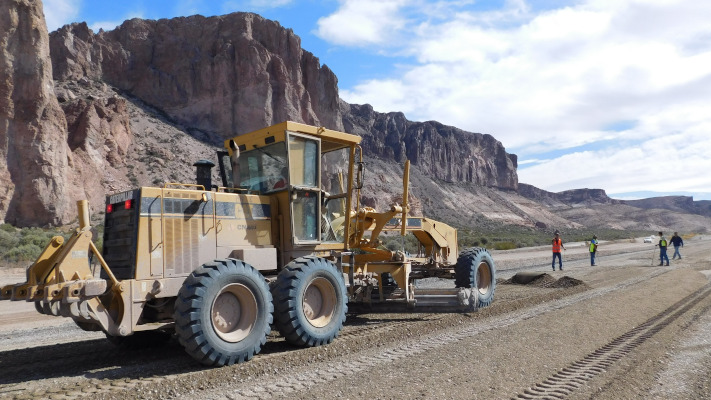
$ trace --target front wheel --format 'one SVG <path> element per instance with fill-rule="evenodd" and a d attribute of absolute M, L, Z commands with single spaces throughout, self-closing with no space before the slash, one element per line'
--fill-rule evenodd
<path fill-rule="evenodd" d="M 255 269 L 242 261 L 234 259 L 227 259 L 205 264 L 196 270 L 185 280 L 176 300 L 175 321 L 175 329 L 179 340 L 189 354 L 204 365 L 213 366 L 224 366 L 249 360 L 261 350 L 271 329 L 273 307 L 271 295 L 264 277 Z"/>
<path fill-rule="evenodd" d="M 276 327 L 289 343 L 299 346 L 318 346 L 330 343 L 338 334 L 342 328 L 345 321 L 347 309 L 347 301 L 345 283 L 343 277 L 338 272 L 334 264 L 322 258 L 311 256 L 296 259 L 289 263 L 280 273 L 272 290 L 275 307 L 274 318 Z"/>
<path fill-rule="evenodd" d="M 496 272 L 493 260 L 489 252 L 483 248 L 471 248 L 465 250 L 460 253 L 455 269 L 455 284 L 457 287 L 472 288 L 476 288 L 477 292 L 478 303 L 480 307 L 488 306 L 493 300 L 496 284 Z"/>

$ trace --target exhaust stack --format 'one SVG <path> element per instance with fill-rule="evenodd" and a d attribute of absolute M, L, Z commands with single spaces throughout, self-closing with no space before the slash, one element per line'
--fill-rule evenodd
<path fill-rule="evenodd" d="M 212 190 L 212 186 L 211 179 L 212 174 L 211 169 L 216 166 L 214 163 L 208 160 L 198 160 L 195 164 L 192 165 L 196 167 L 196 184 L 201 185 L 208 191 Z"/>

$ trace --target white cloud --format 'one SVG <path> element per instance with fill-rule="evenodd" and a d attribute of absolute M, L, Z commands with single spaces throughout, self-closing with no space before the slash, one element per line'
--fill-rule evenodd
<path fill-rule="evenodd" d="M 435 120 L 472 131 L 492 134 L 511 151 L 521 154 L 520 181 L 556 191 L 582 187 L 598 187 L 614 193 L 644 190 L 708 191 L 711 181 L 704 172 L 711 170 L 711 141 L 707 139 L 711 126 L 707 95 L 711 90 L 711 25 L 707 23 L 711 3 L 691 0 L 587 0 L 566 7 L 534 13 L 523 1 L 508 2 L 505 9 L 481 13 L 469 8 L 445 9 L 437 19 L 428 18 L 423 8 L 418 24 L 395 24 L 398 30 L 384 36 L 406 38 L 395 51 L 412 56 L 411 65 L 401 65 L 397 76 L 363 82 L 341 91 L 342 98 L 353 103 L 371 103 L 377 111 L 403 111 L 411 120 Z M 362 32 L 343 23 L 340 35 L 357 38 Z M 404 21 L 404 9 L 401 3 L 387 18 Z M 634 121 L 622 132 L 604 130 L 623 121 Z M 350 3 L 345 3 L 335 15 L 344 20 Z M 368 41 L 374 53 L 384 50 L 377 40 Z M 527 159 L 546 159 L 547 153 L 560 155 L 549 160 L 528 163 Z M 659 168 L 669 173 L 668 180 L 660 177 Z M 333 43 L 350 44 L 348 40 L 335 38 Z M 563 155 L 567 149 L 576 149 L 574 154 Z M 414 13 L 410 8 L 407 15 L 412 22 Z M 677 175 L 671 170 L 688 171 Z"/>
<path fill-rule="evenodd" d="M 89 26 L 92 31 L 96 33 L 101 29 L 105 31 L 113 30 L 120 25 L 126 20 L 124 19 L 120 20 L 110 21 L 100 21 L 94 22 Z M 126 18 L 130 19 L 138 16 Z"/>
<path fill-rule="evenodd" d="M 406 23 L 406 19 L 400 12 L 407 3 L 407 0 L 339 0 L 341 4 L 339 9 L 333 14 L 319 19 L 317 23 L 318 27 L 316 35 L 329 42 L 342 45 L 355 46 L 365 46 L 375 44 L 386 46 L 392 40 L 394 35 L 403 29 Z"/>
<path fill-rule="evenodd" d="M 82 0 L 44 0 L 43 5 L 44 13 L 48 29 L 51 32 L 58 29 L 64 25 L 73 22 L 75 18 L 79 15 L 79 8 Z"/>

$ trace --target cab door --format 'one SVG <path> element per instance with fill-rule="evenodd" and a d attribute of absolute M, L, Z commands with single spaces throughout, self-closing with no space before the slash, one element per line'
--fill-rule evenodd
<path fill-rule="evenodd" d="M 292 240 L 294 245 L 311 245 L 320 243 L 321 239 L 320 218 L 321 213 L 320 166 L 320 139 L 308 137 L 289 132 L 288 137 L 289 181 L 292 189 L 290 194 L 291 222 Z"/>

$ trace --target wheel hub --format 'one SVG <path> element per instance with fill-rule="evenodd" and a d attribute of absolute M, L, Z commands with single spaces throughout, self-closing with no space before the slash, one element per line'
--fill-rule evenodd
<path fill-rule="evenodd" d="M 325 327 L 332 319 L 337 305 L 335 290 L 331 282 L 324 278 L 319 277 L 313 280 L 307 287 L 304 293 L 303 302 L 302 301 L 304 314 L 309 323 L 316 327 Z"/>
<path fill-rule="evenodd" d="M 212 324 L 218 336 L 224 340 L 230 342 L 239 342 L 248 336 L 255 323 L 257 315 L 257 302 L 251 290 L 242 284 L 231 284 L 224 287 L 216 297 L 213 303 L 211 313 Z"/>
<path fill-rule="evenodd" d="M 492 274 L 489 265 L 485 262 L 481 262 L 477 270 L 477 285 L 478 291 L 482 294 L 487 294 L 490 290 Z"/>

